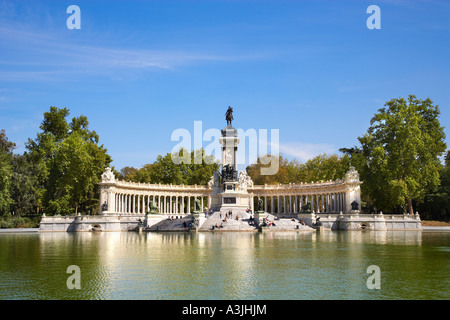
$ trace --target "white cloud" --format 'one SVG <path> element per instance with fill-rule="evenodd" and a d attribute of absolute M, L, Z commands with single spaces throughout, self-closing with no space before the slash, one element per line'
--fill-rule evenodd
<path fill-rule="evenodd" d="M 297 142 L 279 144 L 279 148 L 280 152 L 287 155 L 295 158 L 300 161 L 305 162 L 310 159 L 321 154 L 333 154 L 338 152 L 338 148 L 336 146 L 329 144 L 320 144 Z"/>
<path fill-rule="evenodd" d="M 158 50 L 112 47 L 97 45 L 89 45 L 75 41 L 71 42 L 63 35 L 55 33 L 40 34 L 32 30 L 16 29 L 0 25 L 0 42 L 3 46 L 0 64 L 8 68 L 0 73 L 0 79 L 13 81 L 32 80 L 55 80 L 57 75 L 58 80 L 63 76 L 78 74 L 109 74 L 119 70 L 142 70 L 146 71 L 158 69 L 173 70 L 194 63 L 217 61 L 232 61 L 261 58 L 261 54 L 250 56 L 234 54 L 217 54 L 207 49 L 201 48 L 195 51 L 178 48 L 170 50 Z"/>

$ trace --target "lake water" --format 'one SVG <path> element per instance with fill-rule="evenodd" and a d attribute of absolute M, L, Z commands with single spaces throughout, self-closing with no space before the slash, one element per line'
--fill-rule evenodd
<path fill-rule="evenodd" d="M 450 299 L 450 233 L 440 232 L 389 231 L 365 232 L 326 231 L 321 233 L 311 232 L 290 232 L 248 233 L 244 232 L 214 233 L 136 233 L 132 232 L 0 234 L 0 299 L 177 299 L 196 300 L 243 299 L 247 300 L 280 299 Z M 81 290 L 68 289 L 66 282 L 71 275 L 66 271 L 71 264 L 80 267 Z M 368 289 L 366 282 L 371 275 L 366 271 L 371 264 L 380 267 L 381 289 Z"/>

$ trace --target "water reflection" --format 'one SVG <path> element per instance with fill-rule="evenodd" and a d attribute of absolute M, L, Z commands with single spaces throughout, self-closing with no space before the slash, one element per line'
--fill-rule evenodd
<path fill-rule="evenodd" d="M 248 233 L 244 232 L 222 233 L 134 233 L 130 232 L 14 234 L 0 235 L 0 299 L 246 299 L 340 299 L 439 298 L 449 298 L 449 282 L 450 234 L 435 235 L 412 231 L 341 232 L 337 231 L 313 232 L 293 232 Z M 370 291 L 366 288 L 367 267 L 373 264 L 380 266 L 383 275 L 382 290 Z M 81 268 L 82 290 L 68 290 L 66 286 L 67 275 L 66 270 L 69 265 L 77 265 Z"/>

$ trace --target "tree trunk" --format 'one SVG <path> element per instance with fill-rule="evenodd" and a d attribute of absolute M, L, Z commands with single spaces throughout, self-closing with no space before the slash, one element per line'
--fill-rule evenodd
<path fill-rule="evenodd" d="M 410 215 L 413 215 L 414 214 L 413 209 L 412 199 L 408 199 L 408 211 Z"/>

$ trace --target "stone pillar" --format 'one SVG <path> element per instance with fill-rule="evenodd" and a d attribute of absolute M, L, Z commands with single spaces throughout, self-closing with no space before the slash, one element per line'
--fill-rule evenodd
<path fill-rule="evenodd" d="M 190 208 L 190 196 L 188 196 L 187 201 L 187 213 L 190 214 L 191 213 Z"/>
<path fill-rule="evenodd" d="M 323 213 L 325 212 L 324 198 L 324 194 L 322 194 L 319 196 L 320 206 L 320 212 Z"/>
<path fill-rule="evenodd" d="M 181 211 L 184 215 L 186 213 L 185 210 L 185 196 L 182 196 L 181 199 Z"/>
<path fill-rule="evenodd" d="M 333 201 L 334 211 L 337 213 L 339 213 L 337 198 L 337 193 L 334 193 L 333 196 Z"/>
<path fill-rule="evenodd" d="M 264 210 L 267 214 L 268 210 L 267 196 L 264 196 Z"/>
<path fill-rule="evenodd" d="M 275 213 L 274 208 L 274 198 L 275 197 L 271 196 L 271 202 L 270 206 L 271 208 L 271 212 L 272 214 Z"/>
<path fill-rule="evenodd" d="M 140 209 L 141 211 L 140 205 L 141 201 L 140 203 L 140 196 L 138 193 L 137 198 L 137 208 L 136 213 L 139 214 L 140 214 Z"/>
<path fill-rule="evenodd" d="M 281 203 L 280 201 L 280 197 L 278 194 L 277 199 L 277 214 L 280 214 Z"/>
<path fill-rule="evenodd" d="M 320 213 L 320 209 L 319 200 L 320 196 L 318 195 L 316 195 L 316 209 L 317 213 Z"/>

